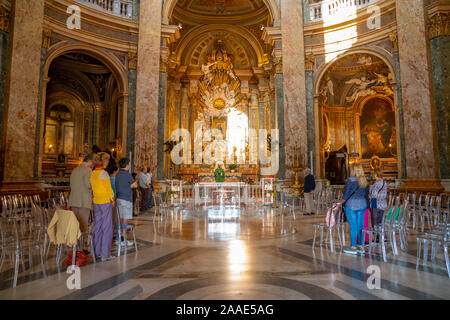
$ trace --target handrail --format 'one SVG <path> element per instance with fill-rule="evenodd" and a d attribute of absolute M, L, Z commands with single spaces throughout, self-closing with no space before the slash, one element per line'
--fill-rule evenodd
<path fill-rule="evenodd" d="M 313 22 L 329 20 L 333 20 L 354 14 L 358 10 L 368 6 L 379 1 L 380 0 L 325 0 L 318 3 L 310 4 L 309 7 L 310 21 Z"/>
<path fill-rule="evenodd" d="M 110 14 L 124 18 L 135 20 L 137 20 L 135 9 L 137 0 L 74 0 L 74 1 L 87 6 Z"/>

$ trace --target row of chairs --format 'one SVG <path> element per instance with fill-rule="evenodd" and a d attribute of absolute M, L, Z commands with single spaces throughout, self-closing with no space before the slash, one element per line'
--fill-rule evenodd
<path fill-rule="evenodd" d="M 28 253 L 30 272 L 33 272 L 33 252 L 38 249 L 42 268 L 42 272 L 46 275 L 44 260 L 46 256 L 45 251 L 48 242 L 47 227 L 52 215 L 51 210 L 48 209 L 42 210 L 41 202 L 39 196 L 10 195 L 0 198 L 1 208 L 0 224 L 1 250 L 0 273 L 2 269 L 7 254 L 14 269 L 13 288 L 17 285 L 19 266 L 20 264 L 25 272 L 25 265 L 24 254 Z"/>
<path fill-rule="evenodd" d="M 383 216 L 381 225 L 377 226 L 373 226 L 364 230 L 359 236 L 365 239 L 367 234 L 369 238 L 369 253 L 371 253 L 371 248 L 375 246 L 374 238 L 382 239 L 379 246 L 385 262 L 387 260 L 386 255 L 386 248 L 384 240 L 389 238 L 394 255 L 398 255 L 397 236 L 398 236 L 402 250 L 406 250 L 407 246 L 406 236 L 407 236 L 406 224 L 408 213 L 408 201 L 402 201 L 397 197 L 388 200 L 389 207 L 385 211 Z M 334 252 L 334 246 L 336 234 L 342 251 L 346 245 L 345 234 L 347 230 L 347 223 L 345 220 L 345 213 L 343 207 L 334 202 L 330 207 L 335 209 L 330 211 L 329 221 L 334 221 L 334 224 L 325 222 L 321 223 L 313 224 L 314 232 L 313 242 L 312 246 L 315 247 L 317 231 L 320 231 L 320 246 L 323 246 L 324 234 L 326 235 L 325 243 L 329 243 L 331 252 Z"/>
<path fill-rule="evenodd" d="M 24 273 L 26 271 L 24 255 L 28 254 L 28 261 L 31 274 L 33 271 L 33 255 L 38 250 L 41 264 L 42 272 L 46 277 L 46 268 L 45 264 L 48 259 L 49 253 L 51 249 L 51 244 L 47 233 L 47 229 L 57 209 L 68 209 L 68 193 L 60 193 L 58 197 L 52 198 L 46 202 L 42 202 L 39 196 L 35 196 L 11 195 L 0 197 L 0 248 L 1 252 L 0 261 L 0 272 L 2 271 L 6 258 L 9 257 L 9 262 L 14 267 L 13 288 L 17 285 L 19 270 L 20 265 Z M 73 257 L 72 264 L 75 264 L 76 252 L 76 248 L 83 248 L 84 242 L 89 246 L 94 264 L 95 262 L 95 257 L 93 245 L 93 238 L 94 222 L 93 215 L 91 212 L 90 223 L 90 227 L 87 233 L 82 233 L 77 245 L 72 247 Z M 133 237 L 135 250 L 138 250 L 137 246 L 135 229 L 134 225 L 128 224 L 124 233 L 124 243 L 127 244 L 127 233 L 131 232 Z M 60 244 L 55 246 L 56 252 L 56 264 L 59 269 L 59 266 L 64 247 L 64 245 Z M 120 256 L 122 249 L 120 243 L 117 247 L 117 255 Z M 123 226 L 119 223 L 119 233 L 122 233 L 120 229 Z M 118 209 L 114 211 L 119 219 Z M 125 245 L 125 255 L 128 249 Z"/>
<path fill-rule="evenodd" d="M 429 206 L 425 208 L 416 205 L 416 213 L 412 213 L 414 206 L 407 197 L 388 195 L 388 207 L 384 212 L 381 224 L 365 228 L 360 236 L 365 239 L 368 234 L 368 251 L 371 255 L 373 247 L 378 247 L 385 263 L 387 260 L 387 248 L 385 240 L 389 239 L 390 245 L 394 256 L 400 255 L 397 242 L 397 237 L 400 243 L 400 249 L 405 252 L 408 247 L 408 229 L 410 218 L 415 214 L 420 215 L 420 212 L 433 212 L 433 216 L 429 219 L 432 223 L 428 231 L 420 233 L 417 237 L 417 269 L 420 262 L 422 247 L 424 247 L 424 255 L 423 260 L 425 264 L 428 259 L 428 247 L 431 243 L 431 261 L 435 261 L 436 256 L 439 248 L 443 249 L 448 276 L 450 277 L 450 263 L 448 255 L 449 235 L 450 235 L 449 224 L 449 212 L 446 210 L 437 211 L 436 207 L 432 206 L 436 212 L 429 210 Z M 335 223 L 322 223 L 314 224 L 314 235 L 312 247 L 314 249 L 316 241 L 317 231 L 320 231 L 320 246 L 322 246 L 324 238 L 324 234 L 326 234 L 325 244 L 330 245 L 331 252 L 335 252 L 334 248 L 336 233 L 341 250 L 345 247 L 345 232 L 344 211 L 342 207 L 337 208 L 339 209 L 330 210 L 330 215 L 329 221 L 335 221 Z M 337 205 L 335 202 L 332 207 Z"/>

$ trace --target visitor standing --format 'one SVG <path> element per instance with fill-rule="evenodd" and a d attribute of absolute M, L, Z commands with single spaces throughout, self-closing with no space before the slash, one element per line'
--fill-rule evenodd
<path fill-rule="evenodd" d="M 352 164 L 351 169 L 352 177 L 348 179 L 344 189 L 343 199 L 340 203 L 345 203 L 345 211 L 350 230 L 351 246 L 344 249 L 344 253 L 353 254 L 364 253 L 364 249 L 363 245 L 364 241 L 363 236 L 365 211 L 368 207 L 368 194 L 369 190 L 368 186 L 368 182 L 365 176 L 363 168 L 361 164 Z"/>
<path fill-rule="evenodd" d="M 304 185 L 304 196 L 306 207 L 306 211 L 305 215 L 314 215 L 314 201 L 313 197 L 315 188 L 315 179 L 313 175 L 311 173 L 311 169 L 307 167 L 304 171 L 305 178 Z"/>
<path fill-rule="evenodd" d="M 114 203 L 114 193 L 112 189 L 109 175 L 105 170 L 110 158 L 108 154 L 104 152 L 100 152 L 95 155 L 94 160 L 95 170 L 92 172 L 90 180 L 93 193 L 93 203 L 95 224 L 94 229 L 94 247 L 96 258 L 101 257 L 102 261 L 110 260 L 110 255 L 113 235 L 112 224 L 112 210 Z"/>
<path fill-rule="evenodd" d="M 374 178 L 375 176 L 376 181 L 370 188 L 370 193 L 369 191 L 370 196 L 371 216 L 372 226 L 376 226 L 381 224 L 384 212 L 387 208 L 387 183 L 384 181 L 383 176 L 381 171 L 377 169 L 374 173 Z"/>
<path fill-rule="evenodd" d="M 92 207 L 92 190 L 90 180 L 92 171 L 93 161 L 92 155 L 86 155 L 83 160 L 83 161 L 78 167 L 73 170 L 70 176 L 70 188 L 71 188 L 68 205 L 75 214 L 80 224 L 80 228 L 81 232 L 88 232 L 89 218 Z"/>
<path fill-rule="evenodd" d="M 149 209 L 148 204 L 148 193 L 150 189 L 149 183 L 147 175 L 147 168 L 148 167 L 144 166 L 138 176 L 139 183 L 139 187 L 141 192 L 141 211 L 145 211 Z"/>
<path fill-rule="evenodd" d="M 116 176 L 116 192 L 117 209 L 119 213 L 121 226 L 122 234 L 117 236 L 117 240 L 121 236 L 121 246 L 129 245 L 127 246 L 133 245 L 133 242 L 129 241 L 125 244 L 124 239 L 123 241 L 124 235 L 127 229 L 127 220 L 132 219 L 133 215 L 132 189 L 136 188 L 137 184 L 129 172 L 130 164 L 130 160 L 127 158 L 123 158 L 119 160 L 119 165 L 120 169 Z"/>

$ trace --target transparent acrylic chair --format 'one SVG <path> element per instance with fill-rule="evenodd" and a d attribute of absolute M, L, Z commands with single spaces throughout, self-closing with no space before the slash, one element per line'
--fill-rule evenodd
<path fill-rule="evenodd" d="M 126 228 L 122 229 L 122 225 L 120 222 L 120 215 L 119 210 L 115 210 L 117 216 L 118 226 L 118 233 L 124 237 L 124 241 L 125 247 L 124 245 L 125 254 L 127 254 L 127 250 L 128 246 L 127 241 L 127 235 L 128 231 L 132 232 L 135 250 L 136 254 L 138 252 L 138 248 L 137 245 L 135 228 L 134 224 L 127 224 Z M 117 251 L 117 255 L 120 256 L 121 254 L 121 245 L 120 236 L 118 240 Z"/>
<path fill-rule="evenodd" d="M 326 233 L 325 243 L 329 243 L 331 252 L 334 252 L 335 235 L 337 230 L 338 230 L 338 226 L 337 221 L 340 219 L 339 212 L 341 212 L 340 204 L 334 202 L 330 211 L 330 222 L 328 225 L 326 222 L 313 224 L 314 232 L 312 247 L 314 250 L 316 239 L 317 231 L 320 230 L 320 246 L 322 246 L 324 238 L 324 233 Z M 341 246 L 343 248 L 341 236 L 340 232 L 338 232 L 338 235 Z M 331 222 L 333 220 L 336 222 L 333 226 Z"/>
<path fill-rule="evenodd" d="M 2 198 L 2 206 L 4 210 L 0 219 L 0 226 L 1 246 L 2 252 L 0 266 L 0 272 L 3 266 L 6 254 L 8 254 L 11 262 L 14 256 L 14 268 L 13 287 L 15 288 L 18 280 L 19 264 L 21 264 L 23 271 L 25 271 L 24 252 L 29 254 L 29 259 L 30 273 L 33 273 L 32 256 L 33 250 L 39 250 L 42 271 L 45 277 L 46 273 L 44 261 L 44 248 L 42 238 L 43 231 L 42 218 L 38 211 L 30 220 L 26 221 L 27 225 L 31 227 L 31 232 L 26 228 L 23 227 L 25 221 L 23 216 L 16 217 L 14 214 L 24 209 L 22 207 L 18 208 L 14 208 L 16 203 L 12 200 L 9 204 L 7 200 Z"/>
<path fill-rule="evenodd" d="M 450 231 L 449 226 L 449 218 L 450 214 L 444 214 L 442 226 L 440 226 L 424 234 L 417 236 L 417 256 L 416 269 L 418 269 L 420 261 L 421 255 L 421 248 L 422 244 L 424 245 L 423 264 L 426 264 L 428 259 L 428 246 L 431 242 L 432 248 L 431 261 L 434 261 L 437 253 L 437 248 L 442 246 L 445 259 L 447 272 L 450 279 L 450 262 L 448 254 L 449 238 Z"/>

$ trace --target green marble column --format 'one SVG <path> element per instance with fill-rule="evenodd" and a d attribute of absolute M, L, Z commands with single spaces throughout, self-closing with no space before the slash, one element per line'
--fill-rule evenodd
<path fill-rule="evenodd" d="M 401 83 L 400 64 L 399 55 L 398 51 L 394 51 L 394 56 L 395 70 L 397 82 L 396 86 L 397 96 L 397 113 L 399 126 L 398 130 L 399 130 L 400 139 L 399 144 L 400 142 L 400 152 L 401 152 L 400 156 L 400 160 L 401 174 L 400 178 L 407 178 L 406 160 L 405 141 L 404 125 L 403 106 L 403 100 L 402 96 Z"/>
<path fill-rule="evenodd" d="M 276 97 L 277 111 L 279 134 L 279 139 L 280 143 L 279 148 L 279 168 L 278 179 L 285 179 L 286 166 L 285 141 L 284 106 L 284 101 L 283 78 L 283 73 L 275 73 L 276 89 Z"/>
<path fill-rule="evenodd" d="M 8 47 L 9 33 L 0 29 L 0 136 L 5 137 L 3 132 L 4 128 L 3 124 L 5 108 L 5 84 L 7 71 L 8 61 Z M 0 140 L 0 158 L 3 144 Z"/>
<path fill-rule="evenodd" d="M 313 166 L 310 155 L 313 151 L 313 162 L 315 158 L 315 130 L 314 107 L 314 79 L 312 70 L 308 70 L 304 73 L 306 73 L 306 97 L 307 119 L 307 143 L 308 151 L 307 155 L 308 159 L 308 165 L 311 169 Z"/>
<path fill-rule="evenodd" d="M 436 120 L 438 143 L 440 174 L 440 179 L 450 179 L 450 122 L 450 35 L 442 35 L 431 39 L 431 49 L 432 71 L 434 94 L 434 101 L 436 109 Z"/>
<path fill-rule="evenodd" d="M 303 0 L 303 12 L 304 24 L 306 24 L 310 22 L 309 4 L 309 0 Z"/>
<path fill-rule="evenodd" d="M 130 152 L 134 152 L 135 144 L 135 122 L 136 114 L 135 116 L 136 110 L 136 84 L 137 74 L 136 69 L 131 69 L 131 67 L 128 71 L 128 97 L 127 120 L 127 145 L 126 156 L 129 157 Z"/>
<path fill-rule="evenodd" d="M 157 169 L 158 167 L 157 176 L 158 181 L 164 179 L 164 133 L 165 113 L 166 105 L 167 81 L 167 72 L 160 72 L 159 79 L 159 92 L 158 115 L 158 125 L 157 160 Z"/>
<path fill-rule="evenodd" d="M 43 134 L 41 138 L 41 128 L 42 114 L 44 113 L 43 106 L 42 102 L 46 93 L 46 85 L 44 85 L 44 66 L 46 61 L 47 55 L 47 48 L 43 46 L 41 50 L 41 54 L 39 82 L 39 87 L 38 100 L 37 111 L 36 128 L 34 158 L 34 177 L 38 179 L 39 173 L 39 154 L 40 150 L 39 149 L 41 145 L 40 140 L 44 139 Z"/>

